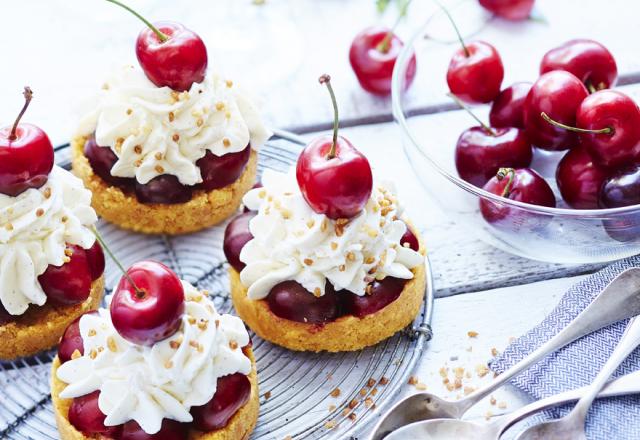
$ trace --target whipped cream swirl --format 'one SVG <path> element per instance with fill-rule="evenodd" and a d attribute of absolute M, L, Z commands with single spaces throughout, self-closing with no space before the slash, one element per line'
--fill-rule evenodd
<path fill-rule="evenodd" d="M 45 185 L 39 188 L 31 188 L 14 197 L 0 194 L 0 287 L 0 301 L 7 312 L 13 315 L 22 315 L 31 304 L 44 305 L 47 298 L 38 280 L 38 276 L 44 273 L 49 265 L 60 266 L 65 262 L 65 250 L 68 242 L 86 249 L 93 245 L 95 237 L 89 227 L 97 221 L 96 213 L 91 207 L 91 192 L 84 187 L 80 179 L 58 166 L 54 166 Z"/>
<path fill-rule="evenodd" d="M 111 427 L 134 419 L 146 433 L 153 434 L 159 432 L 163 418 L 184 422 L 192 422 L 190 407 L 206 404 L 216 394 L 217 378 L 239 372 L 248 375 L 253 367 L 250 360 L 241 349 L 249 343 L 249 336 L 242 321 L 235 316 L 217 314 L 212 301 L 188 283 L 183 281 L 185 296 L 185 310 L 180 328 L 174 335 L 149 347 L 131 343 L 122 338 L 112 325 L 109 310 L 100 308 L 97 315 L 83 315 L 79 325 L 84 344 L 84 355 L 63 364 L 57 369 L 57 377 L 68 385 L 59 395 L 63 398 L 75 398 L 100 390 L 98 403 L 100 411 L 106 415 L 105 425 Z"/>
<path fill-rule="evenodd" d="M 202 83 L 194 83 L 189 91 L 178 92 L 166 87 L 156 87 L 139 68 L 125 66 L 108 79 L 99 95 L 92 111 L 81 120 L 79 134 L 87 136 L 95 132 L 97 145 L 112 149 L 118 158 L 111 170 L 112 176 L 125 177 L 135 177 L 139 183 L 145 184 L 158 175 L 169 174 L 177 176 L 183 185 L 193 185 L 202 182 L 201 173 L 195 162 L 204 156 L 208 150 L 217 156 L 242 151 L 249 145 L 257 151 L 272 134 L 264 125 L 257 109 L 246 93 L 231 81 L 210 73 Z"/>
<path fill-rule="evenodd" d="M 243 202 L 249 209 L 259 211 L 249 224 L 253 238 L 245 245 L 240 254 L 240 260 L 246 264 L 240 275 L 242 283 L 248 287 L 248 297 L 255 300 L 265 298 L 274 286 L 283 281 L 294 280 L 316 296 L 324 295 L 326 280 L 331 283 L 336 291 L 344 289 L 361 296 L 365 295 L 367 285 L 375 279 L 380 280 L 388 276 L 403 279 L 413 279 L 412 269 L 423 262 L 423 255 L 399 243 L 406 230 L 406 224 L 399 218 L 401 213 L 392 184 L 375 182 L 372 194 L 361 213 L 354 218 L 333 220 L 312 210 L 301 193 L 293 169 L 287 175 L 265 169 L 262 179 L 264 187 L 253 189 L 244 196 Z"/>

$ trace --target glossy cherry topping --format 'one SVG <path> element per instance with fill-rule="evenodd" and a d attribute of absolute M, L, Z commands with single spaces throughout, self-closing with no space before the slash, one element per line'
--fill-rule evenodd
<path fill-rule="evenodd" d="M 118 159 L 114 152 L 108 147 L 99 146 L 96 141 L 94 134 L 87 138 L 84 147 L 84 154 L 87 158 L 91 167 L 95 174 L 108 184 L 114 186 L 118 187 L 126 191 L 132 190 L 135 183 L 135 178 L 116 177 L 111 174 L 111 170 Z"/>
<path fill-rule="evenodd" d="M 116 426 L 108 427 L 103 424 L 107 416 L 101 412 L 98 405 L 98 399 L 101 391 L 95 391 L 91 393 L 80 397 L 74 398 L 68 412 L 68 418 L 70 423 L 79 431 L 87 436 L 91 437 L 101 435 L 117 439 L 120 432 L 121 426 Z"/>
<path fill-rule="evenodd" d="M 226 427 L 229 421 L 236 413 L 249 399 L 251 392 L 251 385 L 247 376 L 240 373 L 236 373 L 218 378 L 216 391 L 214 396 L 209 402 L 202 406 L 191 408 L 191 413 L 193 417 L 193 424 L 196 429 L 207 432 L 219 429 Z"/>
<path fill-rule="evenodd" d="M 184 185 L 180 183 L 178 178 L 173 175 L 164 174 L 155 177 L 145 184 L 142 184 L 136 181 L 135 186 L 135 194 L 138 201 L 142 203 L 153 204 L 174 204 L 185 203 L 191 200 L 193 191 L 193 187 Z"/>
<path fill-rule="evenodd" d="M 64 363 L 72 359 L 73 353 L 77 350 L 82 356 L 84 353 L 84 349 L 83 340 L 80 333 L 79 324 L 80 319 L 85 315 L 83 314 L 72 322 L 67 328 L 63 334 L 58 347 L 58 357 L 61 363 Z M 86 314 L 95 314 L 98 312 L 92 311 L 85 313 Z"/>
<path fill-rule="evenodd" d="M 253 238 L 249 229 L 249 222 L 256 214 L 256 212 L 248 211 L 236 216 L 227 226 L 224 233 L 223 250 L 228 262 L 237 272 L 241 272 L 245 265 L 240 259 L 240 253 L 245 244 Z"/>
<path fill-rule="evenodd" d="M 99 278 L 104 273 L 105 265 L 105 258 L 103 250 L 97 239 L 89 249 L 85 250 L 87 260 L 92 278 L 94 281 Z"/>
<path fill-rule="evenodd" d="M 339 303 L 340 299 L 330 282 L 326 282 L 324 295 L 317 297 L 295 281 L 285 281 L 273 287 L 266 299 L 270 309 L 276 316 L 293 321 L 311 324 L 322 324 L 333 321 L 341 315 Z"/>
<path fill-rule="evenodd" d="M 208 150 L 204 156 L 195 163 L 200 169 L 201 174 L 203 181 L 200 186 L 204 189 L 208 191 L 221 188 L 231 184 L 238 180 L 244 171 L 249 160 L 252 148 L 248 145 L 244 150 L 234 153 L 228 153 L 221 156 L 217 156 Z"/>
<path fill-rule="evenodd" d="M 402 292 L 406 283 L 406 280 L 390 277 L 386 277 L 380 281 L 374 281 L 371 285 L 370 292 L 363 296 L 356 295 L 347 291 L 341 291 L 339 294 L 345 314 L 350 314 L 360 318 L 378 311 L 387 306 L 398 298 Z"/>
<path fill-rule="evenodd" d="M 121 432 L 117 440 L 187 440 L 189 428 L 188 424 L 178 422 L 174 420 L 167 419 L 163 419 L 160 430 L 154 434 L 147 434 L 135 420 L 127 421 L 122 427 Z"/>
<path fill-rule="evenodd" d="M 78 304 L 86 300 L 89 296 L 93 279 L 86 251 L 79 246 L 73 245 L 68 245 L 65 251 L 68 261 L 60 266 L 49 265 L 46 271 L 37 278 L 48 299 L 56 304 L 69 305 Z"/>
<path fill-rule="evenodd" d="M 400 243 L 401 245 L 406 247 L 407 245 L 413 250 L 417 252 L 419 251 L 419 241 L 417 237 L 407 225 L 406 231 L 401 238 Z"/>

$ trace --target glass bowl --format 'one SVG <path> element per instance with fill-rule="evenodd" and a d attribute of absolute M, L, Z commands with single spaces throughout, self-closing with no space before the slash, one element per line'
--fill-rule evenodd
<path fill-rule="evenodd" d="M 396 63 L 392 84 L 392 103 L 394 117 L 402 132 L 404 151 L 420 182 L 448 216 L 487 243 L 507 252 L 528 258 L 547 262 L 573 264 L 607 262 L 640 253 L 640 205 L 612 209 L 582 210 L 570 209 L 562 199 L 555 183 L 555 169 L 564 152 L 551 153 L 540 150 L 535 151 L 532 167 L 546 179 L 554 190 L 557 201 L 557 208 L 542 207 L 502 198 L 470 184 L 458 177 L 454 162 L 454 154 L 457 138 L 463 130 L 477 124 L 455 106 L 434 106 L 430 108 L 457 110 L 434 112 L 427 108 L 415 109 L 416 96 L 435 96 L 433 89 L 425 93 L 425 86 L 442 88 L 441 97 L 447 92 L 444 78 L 446 66 L 434 66 L 434 44 L 444 44 L 425 40 L 431 20 L 429 19 L 406 44 Z M 412 53 L 417 57 L 417 74 L 411 87 L 405 88 L 405 73 Z M 475 112 L 487 121 L 488 105 L 474 108 Z M 487 220 L 480 210 L 481 204 L 490 207 L 494 214 Z M 442 73 L 442 81 L 434 81 L 434 69 Z M 450 54 L 456 49 L 452 42 Z"/>

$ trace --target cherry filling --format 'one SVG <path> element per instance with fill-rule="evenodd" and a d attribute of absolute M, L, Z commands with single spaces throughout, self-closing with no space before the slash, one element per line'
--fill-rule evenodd
<path fill-rule="evenodd" d="M 67 328 L 63 334 L 58 347 L 58 357 L 61 363 L 62 364 L 72 359 L 73 353 L 77 350 L 81 355 L 84 354 L 83 340 L 80 334 L 79 324 L 80 318 L 85 315 L 82 315 L 75 319 Z M 92 311 L 85 313 L 88 314 L 95 314 L 98 312 Z"/>
<path fill-rule="evenodd" d="M 188 426 L 187 424 L 167 419 L 163 419 L 160 430 L 154 434 L 147 434 L 136 421 L 132 420 L 122 425 L 122 430 L 117 440 L 186 440 L 188 437 Z"/>
<path fill-rule="evenodd" d="M 361 318 L 374 313 L 382 309 L 397 299 L 403 291 L 406 280 L 390 277 L 386 277 L 380 281 L 374 281 L 371 285 L 370 293 L 363 296 L 356 295 L 348 291 L 344 291 L 340 292 L 343 308 L 346 313 Z"/>
<path fill-rule="evenodd" d="M 200 188 L 209 191 L 222 188 L 236 181 L 243 174 L 250 157 L 251 149 L 249 144 L 243 151 L 217 156 L 209 151 L 195 163 L 200 169 L 203 181 L 200 185 L 192 186 L 181 184 L 176 176 L 165 174 L 157 176 L 145 184 L 141 184 L 133 178 L 116 177 L 111 175 L 111 170 L 118 159 L 114 152 L 109 148 L 100 146 L 96 143 L 95 134 L 89 137 L 85 143 L 84 153 L 95 173 L 108 184 L 119 188 L 126 192 L 133 192 L 140 203 L 174 204 L 185 203 L 191 200 L 193 196 L 193 191 Z"/>
<path fill-rule="evenodd" d="M 324 295 L 317 297 L 311 294 L 301 285 L 294 281 L 285 281 L 273 287 L 266 299 L 270 309 L 276 316 L 293 321 L 311 324 L 322 324 L 333 321 L 342 315 L 340 304 L 340 300 L 332 285 L 327 281 Z"/>
<path fill-rule="evenodd" d="M 0 325 L 7 324 L 7 323 L 15 321 L 16 317 L 13 315 L 9 314 L 1 303 L 0 304 Z"/>
<path fill-rule="evenodd" d="M 98 406 L 98 399 L 101 391 L 97 391 L 80 397 L 74 398 L 69 410 L 68 417 L 70 423 L 79 431 L 86 435 L 91 436 L 98 434 L 104 435 L 113 438 L 117 438 L 120 432 L 121 426 L 114 426 L 106 427 L 104 423 L 106 416 L 100 410 Z"/>
<path fill-rule="evenodd" d="M 249 230 L 249 222 L 256 215 L 256 211 L 247 211 L 235 217 L 227 226 L 225 230 L 223 245 L 223 250 L 229 264 L 239 273 L 246 266 L 240 259 L 240 253 L 245 244 L 253 238 Z"/>
<path fill-rule="evenodd" d="M 226 427 L 229 421 L 235 414 L 249 399 L 251 391 L 251 385 L 247 376 L 239 373 L 218 378 L 216 392 L 212 399 L 204 405 L 191 408 L 191 413 L 193 417 L 193 424 L 196 429 L 203 431 L 212 431 Z"/>
<path fill-rule="evenodd" d="M 89 253 L 78 245 L 68 245 L 65 253 L 69 260 L 61 266 L 57 266 L 49 265 L 46 271 L 38 277 L 41 286 L 50 301 L 57 304 L 66 305 L 78 304 L 86 300 L 89 296 L 94 273 L 104 270 L 104 256 L 102 256 L 102 267 L 100 267 L 99 256 L 100 252 L 92 247 Z M 96 265 L 92 270 L 90 262 Z M 88 253 L 92 257 L 88 257 Z"/>

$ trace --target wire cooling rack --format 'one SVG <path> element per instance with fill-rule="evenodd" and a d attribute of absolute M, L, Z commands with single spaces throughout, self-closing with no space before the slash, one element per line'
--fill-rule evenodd
<path fill-rule="evenodd" d="M 413 326 L 383 342 L 359 352 L 333 354 L 292 352 L 273 345 L 252 334 L 258 369 L 260 393 L 260 418 L 251 439 L 363 439 L 382 413 L 389 407 L 412 371 L 431 336 L 430 323 L 433 299 L 431 272 L 427 262 L 427 286 L 423 307 Z M 141 259 L 151 258 L 162 261 L 191 283 L 210 292 L 219 311 L 223 313 L 233 312 L 228 290 L 227 267 L 222 249 L 224 225 L 193 234 L 177 237 L 140 235 L 123 231 L 105 222 L 100 222 L 99 229 L 115 254 L 128 266 Z M 49 386 L 51 361 L 55 354 L 55 350 L 37 356 L 0 364 L 0 439 L 59 439 L 51 404 Z M 259 173 L 266 168 L 284 171 L 294 164 L 304 142 L 298 136 L 278 130 L 260 153 Z M 120 274 L 113 262 L 107 261 L 106 275 L 107 294 L 118 282 Z M 70 152 L 67 144 L 56 149 L 57 164 L 70 168 Z M 340 396 L 332 397 L 332 390 L 340 389 Z M 370 379 L 377 382 L 371 387 Z"/>

